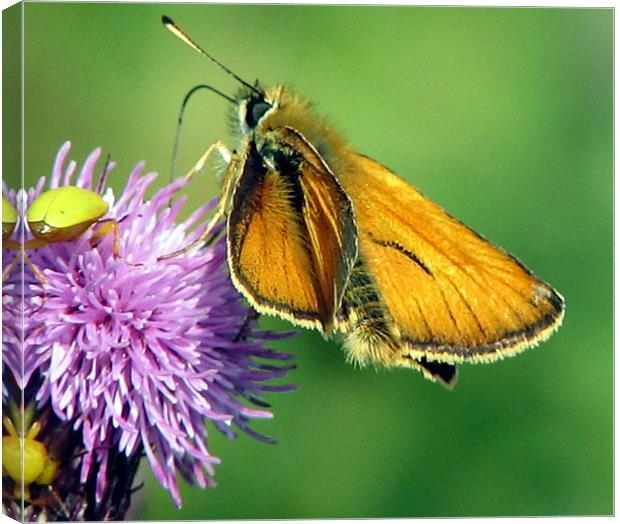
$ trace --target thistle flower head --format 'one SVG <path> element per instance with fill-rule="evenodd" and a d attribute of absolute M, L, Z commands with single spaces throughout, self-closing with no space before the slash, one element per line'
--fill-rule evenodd
<path fill-rule="evenodd" d="M 143 163 L 136 165 L 118 199 L 104 181 L 114 164 L 96 169 L 101 150 L 92 152 L 77 175 L 77 163 L 66 160 L 71 146 L 66 142 L 58 153 L 49 182 L 43 178 L 20 197 L 26 207 L 48 188 L 72 185 L 97 191 L 108 204 L 108 212 L 77 239 L 26 251 L 29 260 L 24 269 L 24 354 L 18 349 L 19 336 L 6 340 L 2 350 L 5 364 L 21 388 L 35 387 L 38 406 L 50 405 L 55 415 L 81 433 L 84 452 L 80 472 L 82 483 L 96 472 L 96 500 L 103 500 L 109 483 L 107 468 L 111 454 L 120 453 L 130 457 L 144 451 L 157 479 L 171 494 L 177 505 L 182 505 L 175 474 L 203 487 L 213 484 L 211 477 L 219 460 L 207 448 L 207 421 L 231 437 L 236 427 L 262 440 L 270 440 L 248 427 L 250 419 L 271 417 L 262 398 L 264 392 L 290 390 L 292 386 L 266 384 L 285 375 L 291 356 L 266 348 L 263 341 L 276 338 L 274 334 L 257 331 L 252 310 L 245 304 L 232 285 L 227 270 L 224 238 L 168 259 L 159 258 L 189 245 L 206 228 L 206 216 L 215 202 L 205 204 L 184 221 L 177 222 L 186 198 L 175 198 L 186 182 L 181 178 L 159 190 L 149 199 L 145 195 L 157 174 L 142 174 Z M 3 311 L 16 318 L 19 300 L 12 291 Z M 15 271 L 4 281 L 4 289 L 19 289 L 19 271 Z M 3 186 L 3 196 L 19 208 L 23 207 L 16 193 Z M 44 278 L 38 278 L 32 268 L 38 268 Z"/>

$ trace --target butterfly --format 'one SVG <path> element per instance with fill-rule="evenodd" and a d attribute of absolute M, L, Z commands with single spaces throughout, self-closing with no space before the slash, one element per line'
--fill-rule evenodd
<path fill-rule="evenodd" d="M 201 48 L 169 18 L 163 17 L 163 23 L 171 32 L 233 76 L 243 87 L 234 99 L 206 85 L 231 103 L 233 130 L 239 141 L 236 151 L 229 151 L 222 142 L 215 142 L 187 176 L 201 170 L 210 156 L 217 151 L 227 164 L 220 202 L 211 224 L 215 225 L 227 217 L 226 232 L 229 270 L 234 284 L 258 312 L 276 315 L 298 325 L 319 330 L 325 337 L 342 335 L 348 359 L 362 366 L 367 364 L 418 369 L 427 378 L 451 387 L 456 381 L 457 365 L 466 362 L 491 362 L 518 353 L 547 339 L 561 324 L 564 313 L 564 298 L 516 259 L 443 210 L 397 174 L 380 163 L 351 149 L 342 137 L 315 115 L 307 101 L 285 86 L 262 87 L 258 82 L 250 85 Z"/>

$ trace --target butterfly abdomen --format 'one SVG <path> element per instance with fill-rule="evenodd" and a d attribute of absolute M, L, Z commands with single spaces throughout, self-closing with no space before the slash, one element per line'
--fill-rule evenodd
<path fill-rule="evenodd" d="M 345 346 L 348 359 L 362 366 L 370 362 L 388 365 L 388 361 L 382 362 L 382 352 L 376 351 L 382 346 L 392 347 L 395 342 L 390 332 L 390 322 L 373 283 L 365 268 L 364 262 L 358 258 L 352 271 L 338 314 L 338 329 L 348 335 Z"/>

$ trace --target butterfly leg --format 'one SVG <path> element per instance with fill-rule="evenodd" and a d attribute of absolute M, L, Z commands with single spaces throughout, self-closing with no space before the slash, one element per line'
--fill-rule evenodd
<path fill-rule="evenodd" d="M 227 168 L 221 195 L 214 215 L 209 222 L 204 232 L 193 242 L 181 249 L 169 254 L 159 257 L 158 260 L 163 260 L 180 255 L 205 242 L 212 233 L 213 229 L 221 222 L 225 215 L 231 197 L 235 179 L 237 163 L 236 155 L 227 148 L 221 141 L 217 141 L 209 147 L 184 178 L 189 181 L 196 174 L 204 168 L 210 156 L 215 152 L 219 153 L 221 157 L 227 164 Z"/>
<path fill-rule="evenodd" d="M 221 158 L 225 161 L 227 165 L 230 165 L 233 154 L 222 141 L 218 140 L 211 145 L 189 171 L 184 177 L 186 180 L 190 180 L 196 174 L 202 170 L 211 156 L 216 152 L 220 154 Z"/>

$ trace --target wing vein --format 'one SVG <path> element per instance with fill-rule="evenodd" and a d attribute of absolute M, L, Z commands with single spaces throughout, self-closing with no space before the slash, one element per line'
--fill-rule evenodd
<path fill-rule="evenodd" d="M 487 332 L 480 321 L 479 317 L 471 306 L 471 305 L 463 294 L 459 287 L 455 285 L 450 276 L 446 274 L 446 279 L 454 289 L 460 297 L 463 302 L 472 315 L 480 331 L 485 337 L 489 336 Z"/>
<path fill-rule="evenodd" d="M 448 313 L 453 323 L 455 330 L 458 331 L 458 326 L 451 307 L 447 300 L 446 295 L 445 297 L 444 289 L 439 285 L 437 285 L 441 295 L 444 303 L 448 311 Z"/>

